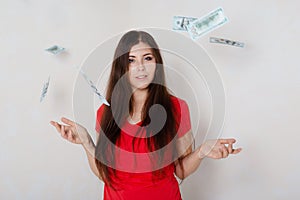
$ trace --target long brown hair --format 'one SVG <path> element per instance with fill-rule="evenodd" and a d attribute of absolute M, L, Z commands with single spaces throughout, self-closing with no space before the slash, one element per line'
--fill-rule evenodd
<path fill-rule="evenodd" d="M 148 95 L 143 107 L 141 115 L 142 123 L 141 127 L 146 128 L 147 139 L 146 137 L 149 152 L 159 150 L 159 159 L 155 161 L 161 164 L 165 153 L 159 149 L 161 149 L 170 143 L 176 135 L 178 125 L 175 119 L 175 115 L 171 99 L 171 95 L 166 88 L 165 78 L 165 74 L 163 66 L 163 62 L 159 48 L 152 36 L 144 31 L 129 31 L 121 38 L 116 48 L 113 61 L 106 94 L 107 101 L 111 104 L 111 107 L 105 106 L 100 123 L 100 132 L 95 151 L 95 161 L 101 177 L 105 183 L 110 184 L 111 176 L 108 169 L 107 163 L 114 164 L 114 146 L 120 135 L 120 126 L 124 121 L 129 112 L 131 115 L 133 111 L 133 102 L 132 89 L 126 76 L 123 76 L 128 72 L 129 60 L 129 52 L 132 47 L 140 42 L 142 42 L 150 46 L 152 52 L 157 64 L 154 79 L 148 87 Z M 156 132 L 155 126 L 147 126 L 150 124 L 156 124 L 154 123 L 150 123 L 149 110 L 154 104 L 160 105 L 165 109 L 167 117 L 164 126 L 159 132 L 154 135 L 151 135 L 151 131 Z M 172 152 L 172 160 L 177 158 L 176 144 L 173 141 L 171 146 Z M 161 175 L 162 170 L 156 170 L 152 172 L 156 175 Z M 182 160 L 178 159 L 181 168 L 183 169 Z M 115 174 L 115 170 L 112 166 L 114 174 Z M 107 154 L 109 150 L 111 154 Z M 109 140 L 105 139 L 106 136 Z"/>

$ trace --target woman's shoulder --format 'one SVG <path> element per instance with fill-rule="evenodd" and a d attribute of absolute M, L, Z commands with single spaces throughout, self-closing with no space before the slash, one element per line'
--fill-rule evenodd
<path fill-rule="evenodd" d="M 189 108 L 188 105 L 185 100 L 182 99 L 174 96 L 170 98 L 173 103 L 173 112 L 175 117 L 176 125 L 178 129 L 177 131 L 178 137 L 181 137 L 191 130 L 191 125 Z"/>
<path fill-rule="evenodd" d="M 101 119 L 104 112 L 104 109 L 108 106 L 104 104 L 102 104 L 97 110 L 96 114 L 97 116 L 97 120 L 99 123 Z"/>
<path fill-rule="evenodd" d="M 105 106 L 103 103 L 97 110 L 97 116 L 101 116 L 104 110 Z"/>
<path fill-rule="evenodd" d="M 104 110 L 107 105 L 103 104 L 97 109 L 96 116 L 96 130 L 99 134 L 100 128 L 100 124 L 104 111 Z"/>
<path fill-rule="evenodd" d="M 186 107 L 187 105 L 186 101 L 180 98 L 173 95 L 170 95 L 170 98 L 172 103 L 175 108 L 180 108 L 182 106 Z"/>

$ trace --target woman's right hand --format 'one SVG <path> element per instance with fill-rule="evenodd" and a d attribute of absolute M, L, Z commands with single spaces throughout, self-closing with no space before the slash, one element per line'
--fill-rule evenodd
<path fill-rule="evenodd" d="M 60 133 L 62 137 L 72 143 L 77 144 L 87 144 L 91 139 L 90 135 L 84 127 L 76 123 L 69 119 L 63 117 L 61 120 L 64 123 L 68 125 L 59 124 L 59 123 L 54 121 L 50 121 L 50 124 L 54 126 L 59 133 Z"/>

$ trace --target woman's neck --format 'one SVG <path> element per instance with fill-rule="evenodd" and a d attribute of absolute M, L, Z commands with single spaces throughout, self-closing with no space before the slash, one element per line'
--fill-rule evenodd
<path fill-rule="evenodd" d="M 131 115 L 131 116 L 128 117 L 129 122 L 132 123 L 136 123 L 142 120 L 142 110 L 145 102 L 147 98 L 148 92 L 147 90 L 136 90 L 133 94 L 133 111 Z"/>
<path fill-rule="evenodd" d="M 136 90 L 133 94 L 133 100 L 134 98 L 133 105 L 133 113 L 141 113 L 142 110 L 145 102 L 147 98 L 148 92 L 147 90 Z"/>

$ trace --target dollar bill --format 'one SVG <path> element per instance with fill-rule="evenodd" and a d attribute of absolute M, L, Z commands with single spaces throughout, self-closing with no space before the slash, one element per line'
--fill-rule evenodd
<path fill-rule="evenodd" d="M 171 29 L 176 30 L 183 31 L 187 31 L 187 26 L 192 22 L 196 20 L 197 20 L 197 18 L 191 17 L 178 16 L 174 16 L 173 19 L 173 28 Z"/>
<path fill-rule="evenodd" d="M 65 48 L 64 47 L 60 47 L 60 46 L 55 45 L 47 49 L 45 49 L 45 50 L 51 53 L 56 55 L 59 54 L 65 50 Z"/>
<path fill-rule="evenodd" d="M 44 85 L 42 91 L 42 93 L 40 98 L 40 102 L 42 102 L 46 95 L 48 90 L 50 80 L 50 76 L 49 76 L 47 81 Z"/>
<path fill-rule="evenodd" d="M 220 7 L 206 15 L 192 22 L 187 26 L 187 30 L 189 33 L 192 39 L 197 39 L 207 33 L 223 25 L 227 22 L 228 22 L 228 18 L 224 15 L 223 8 Z"/>
<path fill-rule="evenodd" d="M 234 46 L 239 47 L 244 47 L 244 43 L 236 41 L 226 39 L 213 37 L 210 37 L 210 42 L 213 43 L 225 44 Z"/>
<path fill-rule="evenodd" d="M 102 103 L 106 105 L 110 106 L 110 105 L 105 98 L 105 97 L 100 94 L 98 90 L 94 84 L 80 68 L 80 71 L 79 71 L 84 78 L 90 86 L 94 92 L 99 98 L 101 102 Z"/>

